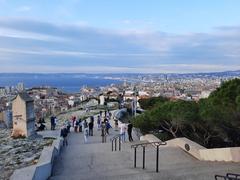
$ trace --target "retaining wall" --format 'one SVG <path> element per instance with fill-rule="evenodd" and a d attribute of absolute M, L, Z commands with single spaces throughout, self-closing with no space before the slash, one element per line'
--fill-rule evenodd
<path fill-rule="evenodd" d="M 59 136 L 57 139 L 53 141 L 52 145 L 48 147 L 44 147 L 44 148 L 40 156 L 38 163 L 35 165 L 15 170 L 13 174 L 10 178 L 10 180 L 17 180 L 21 179 L 28 180 L 46 180 L 50 177 L 52 172 L 53 162 L 54 158 L 59 155 L 61 148 L 62 144 L 62 140 Z"/>
<path fill-rule="evenodd" d="M 194 157 L 199 160 L 206 161 L 216 161 L 235 162 L 240 162 L 240 147 L 219 148 L 209 149 L 208 149 L 198 144 L 197 143 L 186 138 L 177 138 L 167 141 L 167 146 L 170 147 L 178 147 L 182 149 Z M 155 136 L 151 134 L 147 134 L 147 135 L 141 137 L 140 140 L 143 140 L 151 142 L 156 141 L 158 138 Z"/>

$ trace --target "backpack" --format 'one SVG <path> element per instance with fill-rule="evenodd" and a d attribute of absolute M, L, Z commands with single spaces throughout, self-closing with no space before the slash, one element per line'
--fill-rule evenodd
<path fill-rule="evenodd" d="M 111 127 L 110 123 L 107 123 L 106 128 L 108 129 L 112 128 Z"/>

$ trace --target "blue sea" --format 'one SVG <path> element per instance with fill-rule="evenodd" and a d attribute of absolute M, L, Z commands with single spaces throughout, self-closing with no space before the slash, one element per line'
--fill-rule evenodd
<path fill-rule="evenodd" d="M 48 86 L 55 87 L 65 92 L 72 93 L 74 93 L 79 92 L 81 87 L 86 86 L 96 88 L 96 87 L 105 86 L 113 84 L 120 84 L 123 82 L 119 80 L 109 79 L 105 79 L 105 76 L 101 75 L 79 74 L 25 74 L 19 73 L 21 74 L 11 73 L 0 73 L 0 87 L 11 86 L 15 86 L 20 82 L 24 83 L 25 87 L 28 88 L 39 86 Z"/>

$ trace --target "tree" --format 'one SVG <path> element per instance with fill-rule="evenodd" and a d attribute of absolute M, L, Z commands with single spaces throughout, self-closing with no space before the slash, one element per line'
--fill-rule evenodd
<path fill-rule="evenodd" d="M 168 99 L 164 97 L 160 97 L 162 96 L 158 97 L 153 97 L 146 99 L 140 99 L 139 102 L 142 109 L 148 110 L 152 109 L 158 105 L 156 104 L 160 104 L 165 102 L 169 100 Z"/>
<path fill-rule="evenodd" d="M 147 100 L 143 100 L 139 103 L 148 110 L 143 114 L 134 118 L 134 125 L 139 128 L 145 133 L 150 131 L 162 129 L 168 134 L 169 138 L 174 138 L 184 136 L 205 146 L 206 147 L 215 147 L 236 146 L 240 146 L 240 79 L 234 79 L 226 82 L 209 96 L 209 98 L 203 99 L 197 102 L 177 100 L 179 101 L 170 101 L 164 98 L 151 98 Z"/>

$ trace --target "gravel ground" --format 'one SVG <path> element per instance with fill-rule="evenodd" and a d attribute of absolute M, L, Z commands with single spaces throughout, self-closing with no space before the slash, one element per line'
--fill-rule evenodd
<path fill-rule="evenodd" d="M 20 139 L 15 139 L 11 138 L 11 130 L 7 129 L 0 129 L 0 180 L 5 180 L 9 179 L 14 170 L 17 169 L 35 164 L 37 163 L 40 156 L 42 150 L 44 146 L 48 146 L 52 144 L 53 139 L 44 139 L 40 137 Z"/>

